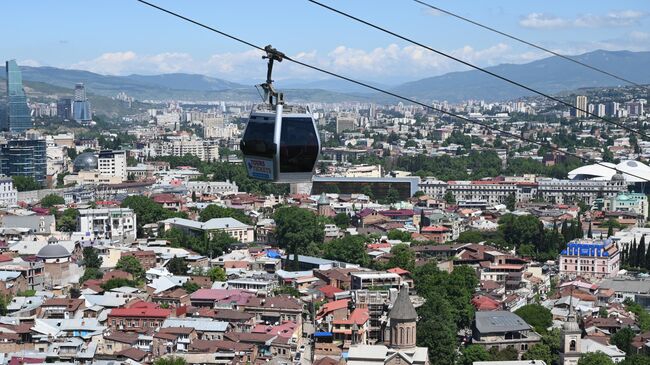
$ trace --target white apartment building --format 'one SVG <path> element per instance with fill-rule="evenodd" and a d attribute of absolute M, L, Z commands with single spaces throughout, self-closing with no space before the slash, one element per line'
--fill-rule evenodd
<path fill-rule="evenodd" d="M 98 156 L 98 168 L 101 175 L 120 178 L 122 182 L 127 180 L 127 160 L 126 151 L 121 150 L 117 151 L 106 150 L 100 152 Z"/>
<path fill-rule="evenodd" d="M 507 198 L 511 195 L 518 196 L 518 187 L 513 184 L 502 184 L 497 182 L 487 181 L 457 181 L 448 184 L 447 191 L 451 192 L 457 202 L 462 201 L 481 201 L 485 202 L 489 205 L 501 204 L 505 204 Z"/>
<path fill-rule="evenodd" d="M 128 208 L 106 208 L 102 209 L 83 209 L 79 210 L 78 229 L 84 236 L 90 240 L 99 239 L 109 239 L 124 242 L 133 242 L 137 236 L 136 216 L 132 209 Z"/>
<path fill-rule="evenodd" d="M 430 197 L 435 198 L 442 199 L 446 192 L 448 184 L 444 181 L 438 180 L 434 178 L 428 178 L 421 181 L 418 185 L 418 189 L 423 192 Z"/>
<path fill-rule="evenodd" d="M 173 140 L 171 144 L 171 150 L 169 155 L 181 157 L 190 154 L 198 157 L 203 161 L 215 161 L 219 159 L 219 147 L 216 143 L 192 137 L 186 137 L 184 136 L 179 139 Z"/>
<path fill-rule="evenodd" d="M 17 191 L 14 187 L 12 178 L 7 177 L 0 177 L 0 206 L 6 207 L 9 206 L 17 204 Z"/>
<path fill-rule="evenodd" d="M 601 197 L 607 199 L 617 196 L 619 193 L 628 191 L 624 180 L 613 180 L 609 181 L 603 180 L 569 180 L 547 179 L 538 179 L 538 196 L 546 201 L 558 204 L 564 204 L 571 201 L 582 201 L 591 206 L 596 199 Z"/>

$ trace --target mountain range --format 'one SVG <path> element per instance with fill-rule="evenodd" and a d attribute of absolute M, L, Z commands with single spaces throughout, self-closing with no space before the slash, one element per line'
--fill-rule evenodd
<path fill-rule="evenodd" d="M 89 94 L 110 97 L 122 91 L 139 100 L 190 100 L 195 101 L 218 100 L 260 100 L 259 94 L 252 85 L 245 85 L 209 76 L 181 73 L 154 75 L 136 75 L 120 76 L 104 75 L 87 71 L 49 67 L 36 67 L 22 66 L 23 78 L 34 92 L 44 94 L 48 84 L 60 94 L 73 89 L 76 83 L 83 82 Z M 455 102 L 470 99 L 482 99 L 488 101 L 508 100 L 533 94 L 530 92 L 475 70 L 450 73 L 438 76 L 428 77 L 394 86 L 389 86 L 369 81 L 365 82 L 420 101 L 444 100 Z M 544 92 L 552 94 L 587 87 L 624 86 L 623 82 L 554 56 L 523 64 L 504 64 L 486 68 L 494 73 L 507 77 Z M 305 102 L 370 101 L 383 102 L 390 99 L 386 96 L 343 80 L 327 79 L 314 81 L 288 80 L 277 82 L 288 100 Z M 650 83 L 650 52 L 612 51 L 598 50 L 573 57 L 575 59 L 639 83 Z M 0 78 L 4 77 L 5 71 L 0 69 Z"/>

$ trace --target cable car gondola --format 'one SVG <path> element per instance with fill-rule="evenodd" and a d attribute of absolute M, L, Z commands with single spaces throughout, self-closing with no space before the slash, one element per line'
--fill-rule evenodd
<path fill-rule="evenodd" d="M 268 58 L 267 78 L 266 83 L 260 85 L 264 91 L 264 103 L 255 105 L 252 109 L 249 118 L 240 146 L 249 177 L 256 179 L 283 183 L 302 182 L 311 181 L 316 163 L 320 152 L 320 140 L 314 119 L 308 107 L 284 104 L 283 94 L 277 92 L 273 89 L 271 76 L 274 59 L 280 63 L 285 55 L 268 45 L 265 49 L 268 54 L 262 58 Z"/>

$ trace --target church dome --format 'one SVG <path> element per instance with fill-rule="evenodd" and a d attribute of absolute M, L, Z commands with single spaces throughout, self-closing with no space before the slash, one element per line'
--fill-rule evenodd
<path fill-rule="evenodd" d="M 45 246 L 39 250 L 39 252 L 35 255 L 40 259 L 48 259 L 67 258 L 71 256 L 71 255 L 66 248 L 58 244 L 50 243 Z"/>
<path fill-rule="evenodd" d="M 76 157 L 73 164 L 73 168 L 74 172 L 94 170 L 98 169 L 98 160 L 94 153 L 90 152 L 86 152 L 81 154 Z"/>

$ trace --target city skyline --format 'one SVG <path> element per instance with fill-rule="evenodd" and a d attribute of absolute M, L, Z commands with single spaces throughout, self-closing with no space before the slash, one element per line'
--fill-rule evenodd
<path fill-rule="evenodd" d="M 254 79 L 263 65 L 259 60 L 260 53 L 163 14 L 157 14 L 145 6 L 134 1 L 115 7 L 97 3 L 87 17 L 78 18 L 73 22 L 61 23 L 58 16 L 79 5 L 74 2 L 65 3 L 47 12 L 35 12 L 29 19 L 23 20 L 25 31 L 7 40 L 5 59 L 16 58 L 20 65 L 43 65 L 87 70 L 104 74 L 123 75 L 134 73 L 151 74 L 178 72 L 197 73 L 239 81 Z M 307 2 L 291 2 L 284 6 L 256 3 L 252 12 L 250 1 L 216 5 L 205 2 L 185 4 L 182 8 L 170 1 L 159 1 L 160 5 L 260 44 L 270 43 L 293 57 L 338 71 L 342 70 L 359 77 L 390 83 L 415 79 L 464 69 L 452 62 L 335 15 Z M 531 5 L 508 1 L 495 4 L 471 4 L 467 2 L 433 4 L 527 39 L 566 54 L 578 54 L 598 49 L 643 51 L 650 50 L 650 29 L 648 5 L 640 1 L 627 1 L 613 5 L 597 2 L 586 8 L 577 3 L 561 4 L 562 13 L 556 10 L 559 3 L 554 1 Z M 505 63 L 522 63 L 545 57 L 544 53 L 518 44 L 409 1 L 373 6 L 365 1 L 351 4 L 331 2 L 335 6 L 483 66 Z M 278 79 L 321 79 L 324 77 L 292 65 L 284 66 L 277 70 Z M 29 2 L 8 4 L 8 10 L 19 12 L 29 6 Z M 46 35 L 36 35 L 31 29 L 51 24 L 51 31 Z M 267 18 L 282 20 L 270 31 L 263 25 Z M 40 39 L 44 45 L 38 49 L 26 46 Z M 287 7 L 300 17 L 287 17 Z M 7 19 L 10 27 L 18 19 Z M 231 14 L 245 14 L 246 22 L 240 17 Z"/>

